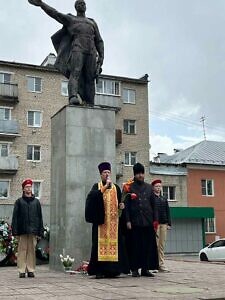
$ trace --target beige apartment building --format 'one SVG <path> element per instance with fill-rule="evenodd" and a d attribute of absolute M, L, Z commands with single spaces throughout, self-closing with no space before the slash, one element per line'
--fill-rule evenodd
<path fill-rule="evenodd" d="M 51 53 L 40 66 L 22 63 L 0 61 L 0 217 L 11 216 L 13 204 L 17 198 L 21 196 L 21 183 L 23 179 L 29 177 L 34 180 L 34 193 L 41 201 L 43 208 L 45 222 L 49 223 L 51 151 L 51 118 L 59 109 L 68 104 L 67 81 L 53 66 L 56 57 Z M 132 166 L 137 160 L 145 165 L 147 175 L 149 168 L 149 130 L 148 107 L 148 80 L 147 76 L 137 79 L 106 75 L 102 75 L 96 87 L 95 104 L 104 107 L 114 108 L 116 112 L 116 139 L 115 143 L 117 158 L 117 163 L 114 167 L 118 184 L 120 185 L 132 176 Z"/>

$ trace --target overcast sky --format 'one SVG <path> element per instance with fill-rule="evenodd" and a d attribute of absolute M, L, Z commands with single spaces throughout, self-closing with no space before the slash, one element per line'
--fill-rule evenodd
<path fill-rule="evenodd" d="M 97 22 L 104 40 L 106 49 L 103 73 L 138 78 L 148 72 L 151 81 L 149 85 L 150 119 L 150 131 L 151 155 L 161 152 L 173 153 L 173 148 L 184 148 L 203 140 L 202 124 L 199 119 L 205 114 L 206 120 L 206 135 L 208 140 L 225 140 L 225 32 L 225 0 L 98 0 L 87 0 L 87 16 L 94 18 Z M 0 54 L 0 60 L 4 60 L 40 64 L 49 53 L 54 51 L 49 37 L 62 26 L 49 17 L 39 8 L 30 5 L 27 0 L 0 0 L 0 35 L 1 39 Z M 47 3 L 62 12 L 74 12 L 74 0 L 48 0 Z"/>

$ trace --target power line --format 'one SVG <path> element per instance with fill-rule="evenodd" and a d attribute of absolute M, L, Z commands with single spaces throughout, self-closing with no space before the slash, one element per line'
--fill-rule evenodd
<path fill-rule="evenodd" d="M 167 120 L 173 122 L 177 124 L 181 124 L 187 126 L 193 126 L 199 128 L 200 128 L 200 126 L 199 121 L 192 121 L 184 118 L 176 114 L 163 112 L 165 113 L 153 111 L 151 109 L 150 114 L 162 120 Z M 205 132 L 207 127 L 209 129 L 210 129 L 214 131 L 219 132 L 224 134 L 225 132 L 225 130 L 220 127 L 215 126 L 207 124 L 207 126 L 204 122 Z"/>

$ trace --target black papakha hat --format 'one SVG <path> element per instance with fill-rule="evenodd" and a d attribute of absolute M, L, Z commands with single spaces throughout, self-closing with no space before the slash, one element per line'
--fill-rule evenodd
<path fill-rule="evenodd" d="M 142 173 L 143 175 L 145 173 L 145 169 L 143 165 L 140 163 L 136 163 L 133 167 L 133 171 L 134 175 Z"/>
<path fill-rule="evenodd" d="M 99 164 L 98 167 L 100 174 L 104 171 L 107 170 L 111 171 L 111 164 L 108 162 L 103 162 Z"/>

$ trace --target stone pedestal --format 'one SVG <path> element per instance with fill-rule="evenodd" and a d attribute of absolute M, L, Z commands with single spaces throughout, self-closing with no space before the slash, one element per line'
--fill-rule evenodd
<path fill-rule="evenodd" d="M 51 152 L 51 199 L 50 222 L 51 235 L 50 240 L 50 268 L 57 270 L 62 269 L 59 254 L 65 253 L 75 258 L 75 266 L 90 258 L 91 244 L 91 224 L 87 224 L 84 217 L 85 203 L 86 196 L 94 183 L 99 181 L 99 174 L 97 168 L 98 164 L 103 161 L 110 161 L 115 168 L 115 112 L 107 109 L 70 106 L 66 106 L 52 117 L 51 128 L 52 139 Z M 112 173 L 116 174 L 114 168 Z"/>

